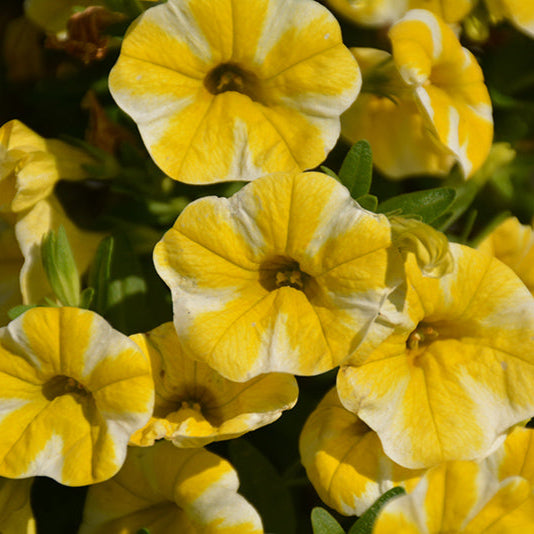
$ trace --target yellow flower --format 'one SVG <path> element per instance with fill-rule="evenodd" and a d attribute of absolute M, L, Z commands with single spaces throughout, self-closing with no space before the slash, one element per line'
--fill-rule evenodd
<path fill-rule="evenodd" d="M 495 24 L 504 18 L 507 19 L 518 29 L 531 37 L 534 37 L 534 3 L 522 0 L 485 0 L 485 2 L 491 18 Z"/>
<path fill-rule="evenodd" d="M 317 2 L 309 0 L 221 0 L 217 2 L 170 0 L 165 4 L 148 9 L 132 26 L 123 43 L 120 58 L 110 74 L 110 90 L 117 103 L 133 118 L 154 161 L 172 178 L 189 183 L 206 183 L 231 180 L 251 180 L 269 172 L 305 170 L 317 166 L 337 141 L 340 129 L 339 116 L 356 99 L 361 81 L 356 62 L 342 42 L 339 25 L 333 15 Z"/>
<path fill-rule="evenodd" d="M 401 303 L 394 301 L 395 289 L 405 280 L 399 252 L 391 246 L 391 229 L 387 217 L 363 210 L 337 180 L 320 173 L 280 173 L 263 177 L 247 185 L 231 198 L 206 197 L 189 204 L 155 248 L 154 259 L 157 271 L 172 290 L 175 326 L 182 344 L 198 358 L 230 380 L 242 382 L 261 374 L 275 371 L 304 375 L 318 374 L 335 367 L 363 343 L 375 346 L 388 335 L 401 314 L 397 310 Z"/>
<path fill-rule="evenodd" d="M 424 471 L 403 468 L 388 458 L 384 453 L 377 434 L 354 414 L 343 407 L 338 398 L 337 392 L 334 388 L 323 399 L 307 420 L 302 430 L 299 445 L 302 463 L 306 469 L 307 475 L 321 499 L 330 507 L 345 515 L 361 515 L 385 492 L 395 486 L 402 486 L 409 491 L 417 484 Z"/>
<path fill-rule="evenodd" d="M 341 117 L 342 137 L 352 144 L 361 139 L 369 140 L 373 153 L 373 162 L 382 173 L 393 179 L 424 173 L 439 175 L 447 174 L 454 163 L 455 158 L 437 139 L 429 129 L 424 117 L 417 104 L 410 86 L 403 81 L 389 53 L 381 50 L 368 48 L 352 48 L 351 51 L 357 60 L 362 72 L 363 82 L 362 92 L 354 103 Z"/>
<path fill-rule="evenodd" d="M 45 296 L 50 296 L 51 290 L 42 263 L 40 244 L 45 234 L 51 230 L 57 230 L 61 224 L 65 229 L 79 273 L 85 273 L 103 235 L 82 230 L 75 226 L 68 218 L 55 196 L 51 196 L 39 201 L 31 209 L 13 214 L 0 214 L 0 245 L 4 246 L 0 260 L 0 325 L 6 324 L 6 313 L 11 307 L 21 303 L 28 304 L 40 303 Z"/>
<path fill-rule="evenodd" d="M 297 400 L 298 388 L 295 378 L 291 375 L 275 373 L 260 376 L 244 383 L 238 383 L 227 380 L 205 364 L 187 357 L 182 351 L 173 323 L 166 323 L 146 334 L 138 334 L 131 337 L 151 361 L 156 391 L 156 398 L 153 416 L 147 425 L 132 436 L 131 443 L 143 446 L 153 445 L 155 440 L 165 437 L 179 447 L 199 447 L 214 441 L 231 439 L 272 422 L 279 418 L 284 410 L 292 408 Z"/>
<path fill-rule="evenodd" d="M 478 249 L 494 256 L 507 265 L 514 271 L 525 284 L 531 293 L 534 294 L 534 231 L 531 225 L 522 225 L 516 217 L 510 217 L 501 223 L 479 246 Z"/>
<path fill-rule="evenodd" d="M 56 183 L 60 179 L 78 180 L 87 177 L 81 165 L 91 163 L 92 159 L 84 152 L 61 141 L 54 139 L 45 139 L 34 132 L 18 120 L 12 120 L 0 127 L 0 212 L 17 213 L 30 208 L 35 205 L 38 201 L 50 196 Z"/>
<path fill-rule="evenodd" d="M 531 531 L 534 514 L 534 495 L 527 480 L 517 476 L 511 477 L 499 482 L 495 478 L 493 472 L 474 462 L 464 462 L 456 461 L 442 464 L 429 470 L 411 493 L 390 500 L 381 511 L 374 526 L 373 534 L 440 534 L 444 533 L 487 534 L 512 534 Z"/>
<path fill-rule="evenodd" d="M 123 469 L 111 480 L 91 487 L 87 497 L 80 534 L 135 534 L 142 528 L 147 528 L 151 534 L 167 534 L 171 532 L 179 534 L 259 534 L 263 532 L 260 518 L 255 510 L 237 491 L 239 484 L 237 474 L 229 463 L 216 455 L 203 449 L 179 449 L 167 442 L 160 442 L 149 448 L 131 447 Z"/>
<path fill-rule="evenodd" d="M 48 476 L 63 484 L 75 486 L 91 484 L 110 478 L 120 469 L 126 455 L 127 444 L 131 434 L 147 422 L 152 412 L 154 393 L 149 361 L 136 345 L 124 335 L 112 329 L 104 319 L 92 312 L 75 308 L 38 308 L 29 310 L 0 330 L 0 404 L 2 415 L 0 423 L 0 475 L 12 478 L 22 478 L 37 475 Z"/>
<path fill-rule="evenodd" d="M 30 503 L 30 492 L 33 479 L 15 480 L 1 478 L 0 481 L 0 522 L 2 534 L 36 534 L 36 525 Z"/>
<path fill-rule="evenodd" d="M 412 90 L 417 104 L 422 112 L 426 125 L 443 147 L 455 156 L 465 176 L 469 178 L 484 162 L 491 147 L 493 132 L 493 123 L 490 97 L 484 84 L 482 71 L 475 58 L 467 49 L 463 48 L 451 28 L 440 18 L 425 10 L 412 10 L 391 28 L 389 34 L 391 40 L 394 62 L 403 80 Z"/>
<path fill-rule="evenodd" d="M 432 12 L 444 19 L 449 24 L 453 24 L 462 20 L 479 0 L 327 0 L 327 4 L 333 9 L 357 24 L 374 27 L 386 26 L 395 22 L 410 9 L 423 8 Z"/>
<path fill-rule="evenodd" d="M 399 464 L 411 468 L 429 467 L 447 460 L 479 460 L 491 453 L 512 426 L 532 416 L 534 409 L 534 300 L 520 280 L 510 269 L 496 259 L 464 246 L 451 243 L 450 248 L 454 261 L 454 271 L 438 279 L 422 276 L 413 257 L 409 257 L 407 263 L 408 290 L 406 296 L 406 312 L 411 320 L 411 327 L 394 332 L 369 358 L 347 362 L 353 365 L 341 368 L 338 378 L 338 393 L 344 406 L 354 412 L 378 434 L 386 454 Z"/>

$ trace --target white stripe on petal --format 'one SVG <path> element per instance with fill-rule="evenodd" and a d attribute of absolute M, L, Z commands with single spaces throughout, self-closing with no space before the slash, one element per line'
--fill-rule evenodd
<path fill-rule="evenodd" d="M 17 478 L 24 478 L 37 475 L 42 476 L 48 476 L 56 480 L 62 480 L 63 476 L 64 442 L 61 436 L 57 434 L 52 434 L 49 439 L 41 450 L 29 464 L 25 472 L 17 473 Z"/>

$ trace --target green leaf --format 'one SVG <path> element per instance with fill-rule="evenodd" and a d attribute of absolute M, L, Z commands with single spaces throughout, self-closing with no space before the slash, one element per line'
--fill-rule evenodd
<path fill-rule="evenodd" d="M 366 194 L 356 199 L 360 206 L 365 209 L 375 212 L 377 208 L 378 204 L 378 199 L 375 195 Z"/>
<path fill-rule="evenodd" d="M 262 518 L 264 524 L 265 532 L 274 532 L 278 534 L 296 534 L 296 519 L 291 494 L 285 486 L 282 478 L 276 469 L 264 455 L 244 439 L 230 441 L 228 449 L 230 461 L 238 471 L 241 484 L 239 491 L 244 496 L 256 507 Z"/>
<path fill-rule="evenodd" d="M 87 309 L 89 309 L 92 301 L 94 297 L 95 291 L 92 287 L 86 287 L 82 292 L 80 296 L 80 308 Z"/>
<path fill-rule="evenodd" d="M 335 178 L 336 180 L 340 181 L 339 177 L 337 175 L 334 171 L 329 168 L 325 166 L 320 166 L 321 171 L 331 177 Z"/>
<path fill-rule="evenodd" d="M 109 321 L 113 327 L 128 335 L 145 330 L 144 325 L 151 319 L 146 314 L 147 307 L 146 294 L 147 290 L 141 265 L 130 244 L 125 236 L 118 234 L 111 237 L 105 238 L 98 248 L 89 276 L 89 284 L 94 290 L 93 309 Z"/>
<path fill-rule="evenodd" d="M 150 534 L 150 531 L 146 528 L 142 528 L 140 529 L 135 533 L 138 534 Z"/>
<path fill-rule="evenodd" d="M 43 238 L 41 246 L 42 263 L 47 277 L 51 287 L 55 295 L 64 306 L 78 306 L 80 297 L 80 286 L 79 275 L 71 248 L 68 241 L 64 227 L 61 225 L 55 233 L 52 229 Z"/>
<path fill-rule="evenodd" d="M 343 528 L 331 514 L 321 507 L 314 507 L 311 513 L 311 519 L 313 534 L 345 534 Z"/>
<path fill-rule="evenodd" d="M 383 213 L 399 215 L 405 217 L 416 217 L 425 223 L 430 224 L 441 216 L 450 208 L 454 201 L 456 195 L 454 189 L 442 187 L 404 194 L 391 198 L 383 202 L 378 205 L 378 212 Z"/>
<path fill-rule="evenodd" d="M 347 534 L 371 534 L 376 520 L 381 510 L 389 500 L 398 496 L 406 494 L 406 491 L 401 487 L 394 487 L 378 498 L 375 502 L 353 525 Z"/>
<path fill-rule="evenodd" d="M 370 189 L 372 178 L 372 152 L 369 143 L 365 140 L 360 140 L 351 147 L 341 166 L 339 177 L 340 181 L 347 187 L 354 199 L 367 195 Z"/>
<path fill-rule="evenodd" d="M 36 307 L 36 305 L 17 305 L 8 310 L 7 314 L 10 320 L 13 320 L 28 310 L 32 308 Z"/>

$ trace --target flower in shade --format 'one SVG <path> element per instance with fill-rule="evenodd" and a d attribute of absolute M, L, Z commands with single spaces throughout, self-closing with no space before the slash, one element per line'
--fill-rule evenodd
<path fill-rule="evenodd" d="M 377 433 L 387 455 L 401 465 L 411 468 L 429 467 L 447 460 L 480 460 L 490 454 L 502 441 L 511 427 L 534 414 L 534 300 L 519 278 L 506 266 L 492 257 L 461 245 L 451 244 L 450 249 L 454 259 L 453 271 L 439 278 L 424 277 L 410 256 L 406 264 L 408 283 L 406 298 L 406 313 L 411 322 L 410 328 L 401 327 L 366 358 L 351 361 L 339 370 L 337 387 L 340 398 L 345 407 L 355 413 Z"/>
<path fill-rule="evenodd" d="M 37 307 L 29 310 L 0 330 L 0 409 L 2 416 L 0 423 L 0 475 L 12 478 L 47 475 L 63 484 L 75 486 L 91 484 L 110 478 L 120 469 L 126 455 L 127 444 L 131 434 L 147 422 L 152 412 L 154 393 L 149 361 L 139 348 L 126 336 L 112 329 L 104 319 L 91 311 L 74 308 L 47 308 Z"/>
<path fill-rule="evenodd" d="M 56 139 L 45 139 L 17 120 L 12 120 L 0 127 L 0 213 L 18 213 L 33 207 L 38 201 L 50 196 L 56 183 L 61 179 L 78 180 L 85 178 L 86 173 L 82 165 L 91 163 L 92 159 L 83 151 Z"/>
<path fill-rule="evenodd" d="M 36 534 L 36 523 L 33 514 L 30 502 L 30 493 L 33 479 L 31 478 L 20 480 L 15 480 L 0 478 L 0 523 L 3 534 Z"/>
<path fill-rule="evenodd" d="M 512 23 L 515 27 L 529 36 L 534 38 L 534 3 L 522 0 L 484 0 L 492 22 L 497 23 L 505 18 Z"/>
<path fill-rule="evenodd" d="M 531 293 L 534 294 L 534 231 L 532 225 L 522 225 L 516 217 L 509 217 L 493 230 L 479 245 L 479 250 L 491 254 L 511 268 L 525 284 Z"/>
<path fill-rule="evenodd" d="M 391 332 L 392 326 L 402 317 L 402 300 L 395 291 L 404 281 L 402 259 L 397 249 L 391 246 L 391 227 L 387 218 L 362 209 L 338 181 L 322 173 L 280 173 L 263 177 L 249 184 L 229 199 L 212 197 L 203 198 L 189 204 L 155 248 L 154 259 L 157 271 L 172 290 L 175 328 L 185 349 L 230 380 L 243 382 L 263 373 L 278 372 L 305 375 L 318 374 L 333 368 L 365 342 L 365 346 L 375 346 Z"/>
<path fill-rule="evenodd" d="M 488 91 L 484 83 L 482 70 L 473 55 L 462 46 L 451 28 L 439 17 L 426 10 L 416 9 L 410 11 L 389 30 L 394 62 L 402 79 L 412 90 L 415 101 L 423 116 L 426 126 L 444 148 L 456 158 L 465 176 L 469 177 L 483 164 L 490 150 L 493 136 L 493 124 L 491 102 Z"/>
<path fill-rule="evenodd" d="M 80 534 L 105 534 L 110 533 L 135 534 L 144 527 L 152 534 L 166 534 L 170 532 L 194 534 L 259 534 L 263 532 L 261 520 L 257 512 L 237 491 L 239 484 L 237 474 L 229 463 L 216 455 L 203 449 L 179 449 L 164 441 L 147 448 L 130 447 L 127 459 L 121 471 L 111 480 L 91 487 L 87 497 Z"/>
<path fill-rule="evenodd" d="M 52 195 L 39 201 L 29 209 L 15 214 L 0 214 L 0 244 L 3 248 L 0 260 L 0 325 L 6 324 L 6 313 L 11 307 L 21 303 L 28 304 L 40 303 L 44 297 L 51 296 L 51 289 L 42 264 L 41 243 L 44 236 L 51 230 L 57 231 L 61 224 L 65 229 L 79 273 L 85 273 L 103 235 L 81 230 L 70 221 L 55 196 Z"/>
<path fill-rule="evenodd" d="M 337 392 L 334 388 L 323 399 L 307 420 L 300 437 L 300 447 L 301 461 L 305 468 L 308 477 L 322 500 L 330 507 L 345 515 L 361 515 L 384 493 L 395 486 L 402 486 L 408 490 L 413 489 L 423 474 L 423 470 L 412 470 L 399 466 L 384 454 L 378 435 L 354 414 L 343 407 L 338 398 Z"/>
<path fill-rule="evenodd" d="M 404 82 L 393 62 L 392 55 L 385 51 L 369 48 L 350 48 L 357 60 L 362 72 L 363 86 L 362 92 L 355 102 L 341 117 L 342 137 L 352 144 L 361 139 L 366 139 L 371 144 L 374 165 L 384 174 L 393 179 L 403 178 L 410 175 L 425 173 L 436 175 L 448 174 L 456 158 L 441 144 L 428 126 L 425 118 L 415 100 L 412 88 Z"/>
<path fill-rule="evenodd" d="M 231 439 L 272 422 L 279 418 L 283 410 L 292 408 L 297 400 L 298 388 L 295 378 L 291 375 L 278 373 L 261 375 L 243 383 L 232 382 L 224 378 L 206 364 L 187 357 L 182 350 L 173 323 L 166 323 L 146 334 L 137 334 L 131 337 L 151 361 L 156 394 L 153 416 L 147 424 L 132 436 L 131 443 L 143 446 L 153 445 L 154 441 L 164 437 L 180 447 L 199 447 L 214 441 Z"/>
<path fill-rule="evenodd" d="M 429 470 L 411 493 L 391 499 L 380 512 L 373 529 L 373 534 L 412 533 L 430 534 L 453 533 L 478 534 L 509 534 L 531 531 L 534 514 L 534 494 L 528 481 L 518 475 L 499 481 L 485 465 L 474 462 L 455 461 L 441 464 Z"/>
<path fill-rule="evenodd" d="M 318 165 L 337 141 L 340 129 L 339 116 L 356 99 L 361 81 L 358 66 L 347 48 L 343 45 L 339 26 L 333 14 L 313 0 L 223 0 L 216 2 L 185 0 L 170 0 L 164 4 L 149 9 L 132 25 L 123 42 L 120 58 L 110 74 L 110 90 L 117 103 L 134 119 L 150 154 L 163 171 L 174 179 L 189 183 L 204 183 L 232 180 L 252 180 L 268 172 L 310 169 Z"/>

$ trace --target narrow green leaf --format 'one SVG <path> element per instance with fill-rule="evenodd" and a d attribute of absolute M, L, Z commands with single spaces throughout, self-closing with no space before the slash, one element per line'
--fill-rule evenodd
<path fill-rule="evenodd" d="M 146 528 L 142 528 L 140 529 L 135 533 L 138 534 L 150 534 L 150 531 Z"/>
<path fill-rule="evenodd" d="M 103 316 L 107 307 L 107 300 L 108 286 L 110 278 L 111 266 L 111 261 L 114 245 L 114 240 L 113 236 L 108 236 L 101 241 L 97 250 L 89 272 L 88 285 L 94 288 L 95 293 L 93 298 L 92 309 Z"/>
<path fill-rule="evenodd" d="M 82 292 L 80 296 L 80 303 L 79 307 L 85 309 L 89 309 L 92 301 L 94 297 L 95 291 L 92 287 L 86 287 Z"/>
<path fill-rule="evenodd" d="M 228 449 L 230 461 L 238 471 L 240 480 L 240 493 L 246 497 L 257 509 L 261 516 L 264 524 L 265 532 L 273 532 L 277 534 L 296 534 L 296 519 L 291 494 L 285 485 L 284 481 L 276 469 L 262 453 L 244 439 L 230 441 Z"/>
<path fill-rule="evenodd" d="M 7 314 L 10 320 L 13 320 L 28 310 L 32 308 L 36 307 L 36 305 L 17 305 L 8 310 Z"/>
<path fill-rule="evenodd" d="M 366 194 L 356 199 L 362 208 L 375 212 L 377 208 L 378 204 L 378 199 L 375 195 Z"/>
<path fill-rule="evenodd" d="M 339 181 L 340 181 L 339 177 L 337 175 L 334 171 L 329 168 L 325 166 L 320 166 L 320 168 L 322 171 L 324 173 L 334 178 Z"/>
<path fill-rule="evenodd" d="M 399 215 L 405 217 L 417 217 L 424 223 L 430 224 L 444 214 L 451 206 L 455 198 L 455 190 L 451 188 L 436 188 L 399 195 L 383 202 L 378 205 L 377 212 Z"/>
<path fill-rule="evenodd" d="M 341 166 L 339 174 L 340 181 L 348 188 L 353 198 L 358 198 L 368 194 L 371 185 L 372 177 L 372 152 L 369 143 L 365 140 L 360 140 L 351 147 Z"/>
<path fill-rule="evenodd" d="M 344 530 L 334 517 L 324 509 L 320 507 L 314 507 L 311 513 L 311 519 L 313 534 L 345 534 Z"/>
<path fill-rule="evenodd" d="M 74 258 L 64 227 L 61 224 L 56 233 L 52 230 L 43 237 L 41 248 L 42 263 L 47 277 L 51 287 L 55 295 L 64 306 L 78 306 L 80 295 L 80 284 L 78 272 Z"/>
<path fill-rule="evenodd" d="M 375 502 L 353 525 L 347 534 L 371 534 L 376 520 L 381 510 L 387 502 L 396 497 L 406 493 L 403 487 L 394 487 L 378 498 Z"/>

